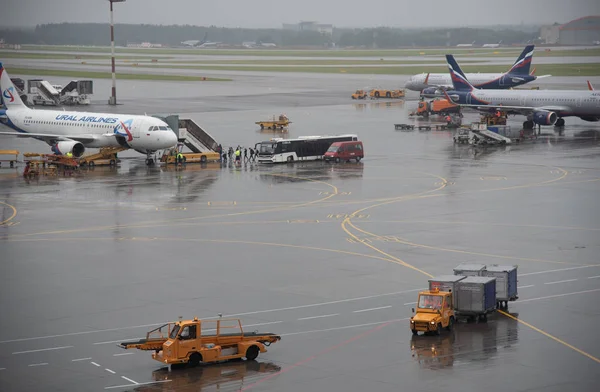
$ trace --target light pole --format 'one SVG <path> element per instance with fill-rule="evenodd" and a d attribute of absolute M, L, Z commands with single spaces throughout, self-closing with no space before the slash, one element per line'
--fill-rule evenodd
<path fill-rule="evenodd" d="M 110 3 L 110 21 L 111 43 L 111 59 L 112 81 L 112 94 L 109 100 L 109 105 L 117 105 L 116 94 L 116 84 L 115 61 L 115 55 L 114 32 L 114 28 L 113 7 L 113 3 L 118 2 L 124 2 L 127 0 L 108 0 Z"/>

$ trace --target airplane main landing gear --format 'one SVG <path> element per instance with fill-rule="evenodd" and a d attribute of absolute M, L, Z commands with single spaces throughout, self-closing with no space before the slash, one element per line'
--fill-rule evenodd
<path fill-rule="evenodd" d="M 555 126 L 558 127 L 564 127 L 565 123 L 565 120 L 562 118 L 560 118 L 556 121 Z"/>

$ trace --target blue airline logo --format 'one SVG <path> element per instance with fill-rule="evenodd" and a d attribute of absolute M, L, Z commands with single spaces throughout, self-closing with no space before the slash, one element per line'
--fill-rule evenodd
<path fill-rule="evenodd" d="M 84 116 L 80 117 L 77 115 L 66 114 L 62 114 L 54 118 L 58 121 L 70 121 L 77 122 L 96 123 L 113 124 L 118 122 L 118 118 L 109 118 L 90 116 Z"/>

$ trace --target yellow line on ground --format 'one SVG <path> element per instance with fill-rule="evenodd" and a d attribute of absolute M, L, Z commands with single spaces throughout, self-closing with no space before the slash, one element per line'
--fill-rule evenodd
<path fill-rule="evenodd" d="M 0 222 L 0 225 L 6 224 L 7 223 L 13 219 L 17 214 L 17 209 L 13 206 L 7 203 L 0 201 L 0 204 L 4 205 L 8 207 L 13 211 L 12 215 L 8 218 Z"/>
<path fill-rule="evenodd" d="M 514 320 L 551 339 L 573 350 L 598 363 L 600 363 L 600 359 L 599 359 L 584 351 L 548 333 L 512 315 L 501 310 L 498 310 L 499 313 Z M 360 239 L 349 231 L 344 225 L 349 224 L 355 229 L 374 236 L 374 234 L 363 231 L 355 226 L 350 222 L 350 218 L 346 218 L 342 223 L 342 229 L 354 238 L 361 243 L 386 256 L 392 258 L 394 263 L 399 264 L 420 272 L 429 277 L 433 277 L 432 275 L 413 266 L 380 250 L 372 245 L 360 240 Z M 537 186 L 554 183 L 563 179 L 568 175 L 567 171 L 561 168 L 555 168 L 564 173 L 560 177 L 539 183 L 486 190 L 481 191 L 504 190 L 509 190 Z M 394 201 L 382 203 L 364 208 L 354 213 L 363 212 L 364 210 L 386 204 L 393 203 Z M 414 198 L 423 198 L 428 197 L 431 195 L 423 195 Z M 442 188 L 446 185 L 447 181 L 443 179 L 444 185 L 443 183 Z M 403 201 L 400 198 L 396 201 Z M 592 182 L 599 179 L 591 180 Z"/>
<path fill-rule="evenodd" d="M 6 242 L 20 242 L 49 241 L 53 242 L 60 241 L 123 241 L 166 241 L 171 242 L 175 241 L 184 242 L 204 242 L 223 243 L 242 244 L 266 246 L 285 247 L 328 252 L 344 254 L 369 258 L 387 261 L 394 261 L 382 257 L 354 252 L 335 249 L 315 247 L 299 245 L 251 241 L 235 240 L 210 239 L 188 238 L 154 237 L 123 237 L 119 238 L 109 237 L 70 237 L 66 238 L 61 238 L 11 239 Z"/>
<path fill-rule="evenodd" d="M 600 364 L 600 359 L 599 359 L 584 351 L 556 337 L 528 323 L 519 318 L 516 317 L 502 310 L 498 310 L 499 313 L 514 320 L 551 339 L 569 348 L 590 359 Z"/>
<path fill-rule="evenodd" d="M 287 177 L 312 182 L 321 183 L 330 187 L 333 189 L 333 193 L 319 199 L 294 205 L 277 207 L 269 209 L 253 210 L 241 212 L 213 215 L 185 218 L 178 218 L 167 220 L 145 222 L 129 225 L 121 225 L 99 226 L 93 227 L 51 231 L 23 234 L 16 234 L 9 237 L 0 237 L 0 239 L 41 235 L 76 233 L 86 231 L 96 231 L 131 228 L 158 227 L 162 225 L 170 225 L 174 222 L 185 222 L 204 219 L 239 216 L 269 212 L 278 212 L 306 206 L 321 202 L 330 199 L 338 194 L 338 188 L 333 185 L 323 181 L 303 178 L 295 176 L 280 174 L 269 174 L 275 176 Z"/>
<path fill-rule="evenodd" d="M 369 220 L 369 223 L 412 223 L 435 224 L 448 224 L 452 225 L 456 224 L 469 225 L 495 226 L 504 227 L 517 227 L 528 228 L 559 229 L 570 230 L 593 231 L 600 231 L 600 228 L 591 228 L 571 226 L 536 225 L 503 224 L 503 223 L 476 222 L 468 221 L 446 221 L 424 220 Z"/>

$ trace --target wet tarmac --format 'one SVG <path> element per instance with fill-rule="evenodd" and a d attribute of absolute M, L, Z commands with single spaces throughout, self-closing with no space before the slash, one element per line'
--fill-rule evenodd
<path fill-rule="evenodd" d="M 183 169 L 144 166 L 144 157 L 134 152 L 124 154 L 121 166 L 29 181 L 20 176 L 22 169 L 0 168 L 0 390 L 235 391 L 461 390 L 470 391 L 596 390 L 599 380 L 600 344 L 596 331 L 600 318 L 600 225 L 600 125 L 569 118 L 565 129 L 543 128 L 539 139 L 503 148 L 477 148 L 453 144 L 451 131 L 395 132 L 393 124 L 415 122 L 407 117 L 417 104 L 411 95 L 407 101 L 355 103 L 348 96 L 365 78 L 327 76 L 265 75 L 261 78 L 245 76 L 228 85 L 120 81 L 121 112 L 179 113 L 200 123 L 224 146 L 250 146 L 275 135 L 258 131 L 254 122 L 284 111 L 294 122 L 286 136 L 355 133 L 364 141 L 366 156 L 359 164 L 311 162 L 288 165 L 188 165 Z M 519 300 L 509 303 L 509 314 L 493 314 L 487 323 L 461 324 L 440 336 L 412 336 L 407 322 L 418 291 L 427 286 L 427 274 L 448 274 L 461 262 L 519 265 Z M 123 340 L 143 337 L 154 326 L 183 317 L 215 318 L 219 314 L 241 318 L 247 330 L 280 333 L 283 338 L 252 362 L 241 361 L 192 369 L 167 370 L 151 359 L 149 352 L 125 351 L 115 346 Z M 2 139 L 2 148 L 47 152 L 47 146 L 37 141 Z M 109 90 L 102 80 L 97 82 L 96 97 Z M 115 109 L 98 103 L 85 110 Z M 515 116 L 510 123 L 517 128 L 524 119 Z M 476 113 L 464 115 L 467 122 L 477 120 Z M 578 84 L 578 79 L 564 78 L 564 84 Z M 376 81 L 398 80 L 389 76 Z"/>

